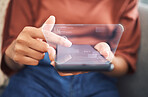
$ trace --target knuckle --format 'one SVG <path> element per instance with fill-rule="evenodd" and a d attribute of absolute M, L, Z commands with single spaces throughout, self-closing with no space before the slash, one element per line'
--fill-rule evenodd
<path fill-rule="evenodd" d="M 15 53 L 19 52 L 18 51 L 18 47 L 19 46 L 15 45 L 14 50 Z"/>
<path fill-rule="evenodd" d="M 15 62 L 19 63 L 19 57 L 16 53 L 13 58 L 13 59 Z"/>
<path fill-rule="evenodd" d="M 15 46 L 14 51 L 16 52 L 14 53 L 19 53 L 23 51 L 20 46 L 16 45 Z"/>
<path fill-rule="evenodd" d="M 22 44 L 26 42 L 25 38 L 21 37 L 20 37 L 16 39 L 16 43 L 18 43 Z"/>
<path fill-rule="evenodd" d="M 32 31 L 36 28 L 33 27 L 28 26 L 24 27 L 24 28 L 21 33 L 28 35 L 33 34 L 34 34 L 34 31 Z"/>
<path fill-rule="evenodd" d="M 29 31 L 31 27 L 30 26 L 26 26 L 26 28 L 25 26 L 22 32 L 28 32 Z"/>
<path fill-rule="evenodd" d="M 21 36 L 22 37 L 18 37 L 16 40 L 16 45 L 20 45 L 18 44 L 25 45 L 30 45 L 30 41 L 29 43 L 30 38 L 29 37 Z"/>

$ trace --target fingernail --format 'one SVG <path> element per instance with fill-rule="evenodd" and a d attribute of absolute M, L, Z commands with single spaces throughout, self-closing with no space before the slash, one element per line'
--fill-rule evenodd
<path fill-rule="evenodd" d="M 55 16 L 51 15 L 50 18 L 55 18 Z"/>

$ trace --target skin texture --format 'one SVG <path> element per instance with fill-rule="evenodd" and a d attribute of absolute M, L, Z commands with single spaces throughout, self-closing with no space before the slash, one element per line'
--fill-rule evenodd
<path fill-rule="evenodd" d="M 50 38 L 50 40 L 49 41 L 53 43 L 62 45 L 68 47 L 69 47 L 73 44 L 68 40 L 51 32 L 52 29 L 55 23 L 55 18 L 54 16 L 50 16 L 41 28 L 29 27 L 25 27 L 15 40 L 14 40 L 6 50 L 5 53 L 5 61 L 10 68 L 14 70 L 17 70 L 23 68 L 24 65 L 22 64 L 29 65 L 38 65 L 39 61 L 44 58 L 45 52 L 47 52 L 49 53 L 49 57 L 53 66 L 55 66 L 55 62 L 54 61 L 56 53 L 55 49 L 47 44 L 45 41 L 44 43 L 45 39 L 43 34 L 43 30 L 44 32 L 48 31 Z M 96 46 L 94 48 L 100 52 L 105 58 L 113 63 L 115 68 L 114 69 L 113 71 L 109 72 L 102 72 L 110 76 L 120 76 L 126 74 L 128 70 L 128 65 L 126 61 L 122 57 L 118 56 L 114 56 L 110 49 L 109 45 L 107 43 L 103 42 L 96 44 Z M 65 76 L 81 74 L 86 73 L 88 72 L 80 72 L 68 73 L 58 72 L 61 76 Z M 50 26 L 45 26 L 48 24 L 50 24 Z"/>

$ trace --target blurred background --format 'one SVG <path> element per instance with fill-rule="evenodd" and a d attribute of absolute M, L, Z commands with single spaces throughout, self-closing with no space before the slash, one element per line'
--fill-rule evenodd
<path fill-rule="evenodd" d="M 0 49 L 1 49 L 1 43 L 2 43 L 2 30 L 3 30 L 3 25 L 4 25 L 4 17 L 5 17 L 5 12 L 6 12 L 6 10 L 9 0 L 0 0 Z M 0 96 L 4 88 L 4 89 L 8 82 L 8 78 L 2 72 L 0 68 Z M 1 52 L 0 52 L 0 59 L 1 59 Z M 0 51 L 2 51 L 0 50 Z M 1 65 L 1 64 L 0 65 Z"/>
<path fill-rule="evenodd" d="M 146 3 L 148 4 L 148 0 L 140 0 L 141 2 Z"/>
<path fill-rule="evenodd" d="M 128 75 L 124 77 L 119 78 L 119 81 L 118 86 L 121 97 L 148 97 L 148 84 L 147 86 L 148 78 L 148 60 L 147 62 L 148 54 L 148 42 L 147 44 L 148 38 L 147 39 L 148 35 L 148 0 L 139 0 L 139 7 L 140 19 L 142 35 L 141 38 L 141 46 L 139 52 L 139 58 L 137 64 L 137 71 L 136 73 L 132 75 Z M 2 41 L 2 32 L 4 23 L 4 19 L 7 6 L 9 2 L 9 0 L 0 0 L 0 46 Z M 0 69 L 0 96 L 1 94 L 6 86 L 7 86 L 8 82 L 8 80 L 7 76 L 4 75 Z M 1 45 L 0 47 L 1 49 Z M 0 57 L 1 59 L 1 55 Z"/>

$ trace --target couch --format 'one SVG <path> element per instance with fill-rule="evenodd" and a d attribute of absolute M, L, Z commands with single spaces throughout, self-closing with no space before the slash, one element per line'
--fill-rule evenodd
<path fill-rule="evenodd" d="M 123 77 L 119 78 L 119 81 L 118 86 L 121 97 L 148 97 L 148 6 L 147 4 L 139 3 L 140 22 L 141 24 L 141 45 L 139 51 L 139 56 L 137 64 L 137 69 L 136 73 L 135 73 L 131 75 L 127 75 Z"/>

